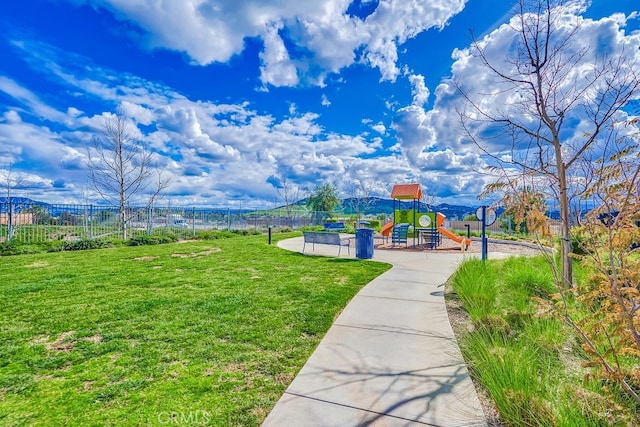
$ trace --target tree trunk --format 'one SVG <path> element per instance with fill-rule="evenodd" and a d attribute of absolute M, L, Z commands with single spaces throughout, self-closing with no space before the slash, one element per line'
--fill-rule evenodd
<path fill-rule="evenodd" d="M 560 241 L 561 263 L 561 271 L 564 289 L 572 287 L 573 281 L 572 260 L 570 255 L 572 251 L 571 236 L 570 231 L 569 198 L 567 186 L 566 167 L 562 159 L 562 145 L 558 142 L 555 146 L 556 163 L 558 175 L 559 198 L 560 210 L 561 242 Z"/>
<path fill-rule="evenodd" d="M 12 241 L 14 232 L 13 225 L 13 210 L 11 198 L 10 196 L 7 197 L 8 205 L 8 223 L 7 221 L 8 227 L 8 241 Z"/>

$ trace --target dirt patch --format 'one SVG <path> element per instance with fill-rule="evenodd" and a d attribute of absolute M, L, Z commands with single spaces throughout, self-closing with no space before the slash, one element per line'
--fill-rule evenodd
<path fill-rule="evenodd" d="M 149 261 L 154 260 L 160 258 L 157 256 L 142 256 L 144 257 L 139 257 L 132 259 L 135 261 Z"/>
<path fill-rule="evenodd" d="M 78 340 L 73 338 L 75 331 L 69 331 L 61 334 L 53 341 L 50 341 L 50 336 L 41 336 L 34 339 L 32 343 L 36 345 L 44 344 L 46 350 L 53 352 L 68 352 L 73 350 L 75 344 Z M 99 335 L 93 335 L 95 336 L 86 337 L 79 339 L 82 341 L 91 342 L 97 344 L 102 342 L 103 338 Z"/>
<path fill-rule="evenodd" d="M 75 331 L 69 331 L 61 334 L 57 339 L 52 342 L 45 342 L 45 348 L 50 351 L 63 352 L 68 352 L 72 350 L 74 346 L 74 341 L 69 339 L 75 334 Z"/>
<path fill-rule="evenodd" d="M 178 253 L 171 254 L 172 257 L 185 258 L 191 258 L 196 257 L 207 256 L 221 251 L 221 249 L 219 248 L 212 248 L 210 249 L 205 251 L 199 252 L 193 252 L 188 254 Z"/>

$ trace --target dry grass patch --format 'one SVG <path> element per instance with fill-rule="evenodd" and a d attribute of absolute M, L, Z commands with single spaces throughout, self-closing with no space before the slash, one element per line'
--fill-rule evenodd
<path fill-rule="evenodd" d="M 172 257 L 183 258 L 190 258 L 206 256 L 210 255 L 214 253 L 220 252 L 222 250 L 219 248 L 211 248 L 207 250 L 200 252 L 193 252 L 188 254 L 180 253 L 175 253 L 171 254 Z"/>
<path fill-rule="evenodd" d="M 93 335 L 95 336 L 81 338 L 84 341 L 91 342 L 95 344 L 100 343 L 102 342 L 103 338 L 102 336 L 98 335 Z"/>
<path fill-rule="evenodd" d="M 136 261 L 149 261 L 154 260 L 160 258 L 157 256 L 143 256 L 141 257 L 137 257 L 132 260 Z"/>
<path fill-rule="evenodd" d="M 49 266 L 49 263 L 45 261 L 39 261 L 23 266 L 26 268 L 40 268 Z"/>
<path fill-rule="evenodd" d="M 285 373 L 280 373 L 276 374 L 275 379 L 276 384 L 282 385 L 286 387 L 287 386 L 292 382 L 295 377 L 293 374 Z"/>

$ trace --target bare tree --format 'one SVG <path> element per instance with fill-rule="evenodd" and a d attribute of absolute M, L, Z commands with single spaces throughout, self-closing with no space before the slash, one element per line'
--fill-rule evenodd
<path fill-rule="evenodd" d="M 460 112 L 462 125 L 468 135 L 485 154 L 494 160 L 504 190 L 509 187 L 510 176 L 516 171 L 524 172 L 536 180 L 545 182 L 550 194 L 558 203 L 561 227 L 561 274 L 565 287 L 573 284 L 571 256 L 571 201 L 579 187 L 574 185 L 579 161 L 589 155 L 590 149 L 613 125 L 617 113 L 637 95 L 640 89 L 640 78 L 637 65 L 624 51 L 590 60 L 589 55 L 593 48 L 580 46 L 577 37 L 580 27 L 580 19 L 570 23 L 563 15 L 563 2 L 554 3 L 550 0 L 517 0 L 517 15 L 511 22 L 511 29 L 514 33 L 514 42 L 504 61 L 495 61 L 491 58 L 484 41 L 475 39 L 472 44 L 475 55 L 494 78 L 495 86 L 489 89 L 492 96 L 508 96 L 509 103 L 498 106 L 488 101 L 488 94 L 471 93 L 460 81 L 457 86 L 467 101 L 465 109 Z M 502 138 L 510 141 L 510 147 L 498 153 L 487 148 L 487 143 Z M 580 122 L 581 136 L 572 135 L 568 127 L 573 127 Z"/>
<path fill-rule="evenodd" d="M 94 188 L 105 201 L 118 208 L 120 232 L 122 238 L 127 239 L 128 213 L 132 201 L 146 199 L 146 207 L 150 206 L 161 192 L 168 185 L 168 181 L 164 180 L 161 172 L 154 167 L 153 160 L 153 154 L 145 142 L 137 138 L 133 130 L 135 126 L 127 118 L 123 110 L 118 108 L 115 113 L 106 117 L 103 124 L 102 134 L 94 136 L 91 145 L 88 149 L 88 159 L 89 175 Z M 153 175 L 158 179 L 152 182 Z"/>
<path fill-rule="evenodd" d="M 361 218 L 366 212 L 367 209 L 375 203 L 375 199 L 373 197 L 375 187 L 373 182 L 361 179 L 357 179 L 352 182 L 348 188 L 348 205 L 356 214 L 356 226 L 358 226 Z"/>
<path fill-rule="evenodd" d="M 421 201 L 429 211 L 430 211 L 436 207 L 438 197 L 436 192 L 434 190 L 433 192 L 428 188 L 429 187 L 423 186 L 422 197 Z"/>
<path fill-rule="evenodd" d="M 3 188 L 3 192 L 6 196 L 7 212 L 8 240 L 12 240 L 14 232 L 13 221 L 14 218 L 12 196 L 13 191 L 23 185 L 23 178 L 15 174 L 13 170 L 13 164 L 11 163 L 5 165 L 0 174 L 0 184 Z"/>
<path fill-rule="evenodd" d="M 301 192 L 300 187 L 293 182 L 285 175 L 278 177 L 276 177 L 279 184 L 276 188 L 279 200 L 284 204 L 285 213 L 290 221 L 292 221 L 293 211 L 293 205 L 300 200 L 301 196 Z"/>
<path fill-rule="evenodd" d="M 605 382 L 614 381 L 640 405 L 640 386 L 637 360 L 628 355 L 640 355 L 640 294 L 638 287 L 640 280 L 640 258 L 638 252 L 640 245 L 640 143 L 640 133 L 619 136 L 618 130 L 613 132 L 614 137 L 599 141 L 601 157 L 584 166 L 585 178 L 583 198 L 594 202 L 595 207 L 589 210 L 582 219 L 582 225 L 575 230 L 577 253 L 573 256 L 583 264 L 587 278 L 570 289 L 560 289 L 548 299 L 536 298 L 541 307 L 545 307 L 570 326 L 583 343 L 584 356 L 589 360 L 582 365 L 593 375 Z M 637 120 L 633 119 L 628 125 L 637 126 Z M 555 265 L 550 258 L 552 269 Z"/>

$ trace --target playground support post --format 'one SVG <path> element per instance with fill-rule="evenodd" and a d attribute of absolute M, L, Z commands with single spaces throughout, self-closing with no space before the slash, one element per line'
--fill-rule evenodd
<path fill-rule="evenodd" d="M 487 257 L 488 247 L 488 239 L 486 234 L 486 230 L 487 206 L 482 205 L 482 247 L 481 251 L 482 255 L 482 262 L 486 261 Z"/>

